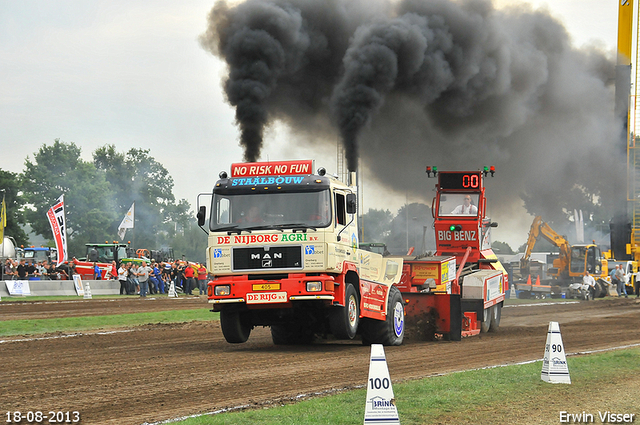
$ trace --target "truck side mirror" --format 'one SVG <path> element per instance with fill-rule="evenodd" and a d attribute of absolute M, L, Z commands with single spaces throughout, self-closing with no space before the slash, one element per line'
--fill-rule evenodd
<path fill-rule="evenodd" d="M 357 210 L 357 206 L 356 195 L 354 194 L 347 194 L 346 199 L 346 209 L 348 214 L 355 214 Z"/>
<path fill-rule="evenodd" d="M 200 206 L 199 210 L 197 214 L 198 225 L 201 227 L 205 224 L 206 210 L 206 206 Z"/>

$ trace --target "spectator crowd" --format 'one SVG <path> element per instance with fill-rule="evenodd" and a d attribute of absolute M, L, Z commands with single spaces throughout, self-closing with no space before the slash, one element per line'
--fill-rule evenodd
<path fill-rule="evenodd" d="M 172 282 L 176 290 L 188 295 L 194 295 L 193 290 L 198 288 L 198 295 L 205 295 L 207 291 L 208 274 L 204 265 L 179 261 L 154 263 L 150 266 L 144 261 L 139 265 L 132 262 L 122 263 L 115 274 L 120 283 L 120 294 L 135 295 L 145 297 L 149 294 L 163 294 L 168 292 Z"/>
<path fill-rule="evenodd" d="M 150 294 L 163 294 L 168 292 L 171 282 L 175 285 L 176 290 L 185 294 L 194 295 L 193 291 L 198 288 L 198 295 L 205 295 L 207 290 L 208 274 L 204 265 L 177 260 L 173 262 L 149 262 L 143 261 L 139 264 L 135 262 L 122 262 L 118 268 L 114 260 L 104 275 L 106 279 L 112 279 L 120 281 L 120 295 L 138 295 L 143 298 Z M 37 279 L 46 280 L 68 280 L 74 273 L 74 266 L 72 262 L 62 264 L 58 267 L 46 260 L 41 261 L 27 260 L 23 258 L 18 261 L 11 259 L 6 259 L 2 270 L 3 274 L 2 279 L 7 280 Z M 94 262 L 94 279 L 99 281 L 102 277 L 102 269 Z"/>

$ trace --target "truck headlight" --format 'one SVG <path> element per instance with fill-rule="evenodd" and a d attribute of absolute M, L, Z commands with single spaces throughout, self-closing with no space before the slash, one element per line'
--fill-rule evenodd
<path fill-rule="evenodd" d="M 307 292 L 317 292 L 322 291 L 322 282 L 316 281 L 310 281 L 306 283 L 306 286 Z"/>
<path fill-rule="evenodd" d="M 217 296 L 223 296 L 230 295 L 230 285 L 218 285 L 220 286 L 215 286 L 214 293 Z"/>

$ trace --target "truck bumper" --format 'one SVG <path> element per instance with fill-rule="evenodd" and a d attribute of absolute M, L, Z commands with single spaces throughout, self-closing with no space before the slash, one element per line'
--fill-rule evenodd
<path fill-rule="evenodd" d="M 268 277 L 261 279 L 249 279 L 248 275 L 220 277 L 209 282 L 209 303 L 216 305 L 240 303 L 245 303 L 250 307 L 260 308 L 266 306 L 271 306 L 275 308 L 284 308 L 291 307 L 291 301 L 311 301 L 322 300 L 333 303 L 335 296 L 334 290 L 337 284 L 332 276 L 324 274 L 309 276 L 305 274 L 296 273 L 272 279 Z M 228 295 L 214 295 L 219 287 L 228 288 Z M 314 285 L 316 290 L 312 291 L 308 290 L 308 283 L 316 282 L 320 285 Z"/>

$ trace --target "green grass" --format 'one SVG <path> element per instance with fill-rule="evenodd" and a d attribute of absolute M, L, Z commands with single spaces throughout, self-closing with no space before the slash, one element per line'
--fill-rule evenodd
<path fill-rule="evenodd" d="M 393 388 L 401 423 L 407 425 L 454 423 L 477 424 L 497 423 L 558 423 L 559 412 L 563 410 L 578 413 L 585 409 L 596 415 L 598 410 L 637 413 L 636 393 L 631 390 L 624 396 L 625 377 L 636 376 L 640 371 L 640 349 L 623 350 L 585 356 L 569 357 L 568 363 L 572 384 L 548 384 L 540 380 L 541 362 L 490 369 L 468 371 L 395 384 Z M 192 418 L 179 422 L 185 425 L 238 424 L 362 424 L 364 416 L 366 388 L 281 406 L 209 415 Z M 607 390 L 623 388 L 614 398 Z M 600 401 L 592 395 L 602 393 L 605 401 Z M 389 367 L 393 379 L 393 363 Z"/>
<path fill-rule="evenodd" d="M 88 316 L 42 319 L 9 320 L 0 322 L 0 336 L 24 335 L 65 331 L 79 331 L 97 329 L 109 329 L 155 323 L 166 323 L 219 320 L 219 313 L 211 313 L 207 307 L 201 309 L 164 311 L 126 314 L 94 316 Z"/>

